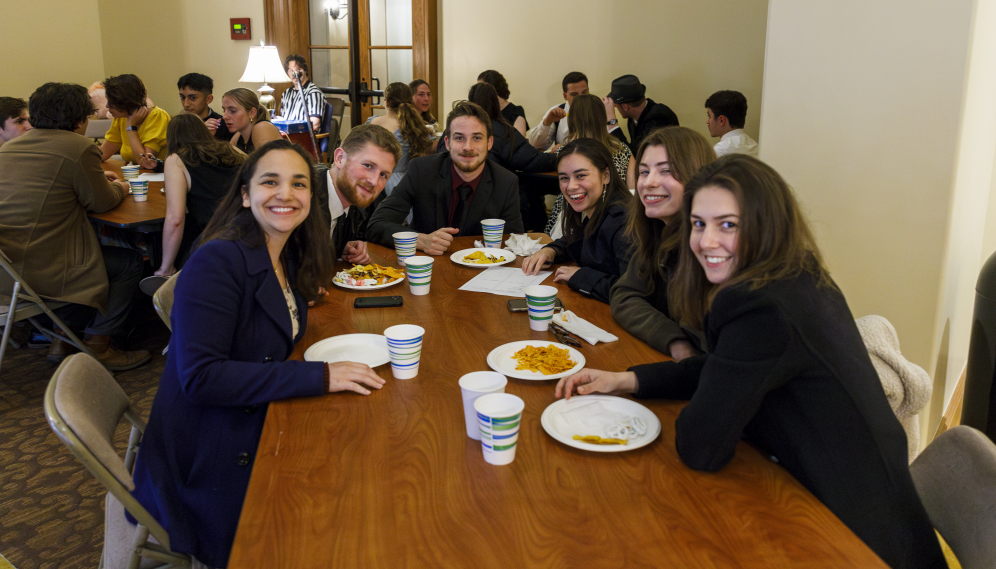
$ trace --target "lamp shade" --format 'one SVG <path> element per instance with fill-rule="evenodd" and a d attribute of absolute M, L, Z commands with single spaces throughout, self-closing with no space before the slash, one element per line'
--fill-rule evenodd
<path fill-rule="evenodd" d="M 290 81 L 283 67 L 276 46 L 264 46 L 251 46 L 249 57 L 244 73 L 239 81 L 252 83 L 267 82 L 277 83 Z"/>

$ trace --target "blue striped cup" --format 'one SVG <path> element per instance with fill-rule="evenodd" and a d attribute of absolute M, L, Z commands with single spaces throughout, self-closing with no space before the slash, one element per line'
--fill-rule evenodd
<path fill-rule="evenodd" d="M 394 379 L 409 379 L 417 376 L 423 339 L 425 330 L 421 326 L 406 324 L 402 324 L 389 327 L 383 332 L 386 338 Z"/>
<path fill-rule="evenodd" d="M 392 234 L 395 244 L 397 258 L 400 265 L 404 266 L 407 259 L 415 256 L 417 239 L 418 234 L 415 232 L 406 231 Z"/>
<path fill-rule="evenodd" d="M 546 331 L 552 318 L 558 289 L 554 287 L 545 285 L 536 285 L 525 287 L 524 292 L 526 300 L 530 322 L 530 328 L 537 331 Z"/>
<path fill-rule="evenodd" d="M 476 412 L 480 431 L 483 455 L 486 462 L 496 465 L 505 465 L 514 461 L 524 404 L 523 400 L 515 395 L 504 393 L 494 393 L 481 396 L 474 401 L 474 408 Z"/>
<path fill-rule="evenodd" d="M 481 221 L 484 244 L 485 248 L 500 248 L 501 246 L 505 221 L 500 219 L 486 219 Z"/>

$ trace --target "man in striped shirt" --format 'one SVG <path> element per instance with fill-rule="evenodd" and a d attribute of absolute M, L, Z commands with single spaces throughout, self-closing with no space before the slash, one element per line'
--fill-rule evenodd
<path fill-rule="evenodd" d="M 313 130 L 318 131 L 322 123 L 326 101 L 320 89 L 309 80 L 309 69 L 305 58 L 298 54 L 291 54 L 285 60 L 285 66 L 288 76 L 293 82 L 294 86 L 284 91 L 281 100 L 281 116 L 287 121 L 302 121 L 310 119 Z"/>

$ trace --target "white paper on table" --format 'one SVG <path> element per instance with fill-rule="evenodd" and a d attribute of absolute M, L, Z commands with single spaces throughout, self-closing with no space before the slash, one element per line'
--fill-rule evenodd
<path fill-rule="evenodd" d="M 497 267 L 492 267 L 483 271 L 459 288 L 459 290 L 473 291 L 520 298 L 524 298 L 524 289 L 528 286 L 537 285 L 543 282 L 552 272 L 548 271 L 541 272 L 536 275 L 525 275 L 521 268 Z"/>
<path fill-rule="evenodd" d="M 138 177 L 134 178 L 135 180 L 153 182 L 164 182 L 164 173 L 141 173 Z"/>

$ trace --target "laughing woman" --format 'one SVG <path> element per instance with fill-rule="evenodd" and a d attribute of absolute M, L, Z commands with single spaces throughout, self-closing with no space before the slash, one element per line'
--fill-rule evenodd
<path fill-rule="evenodd" d="M 565 210 L 562 220 L 563 236 L 523 261 L 522 268 L 525 274 L 535 275 L 544 267 L 554 263 L 573 261 L 578 266 L 563 266 L 558 268 L 554 277 L 554 282 L 566 282 L 570 288 L 608 304 L 610 289 L 624 271 L 629 260 L 629 243 L 624 234 L 627 205 L 633 198 L 614 167 L 611 154 L 604 144 L 594 139 L 580 138 L 566 144 L 559 154 L 557 167 L 561 191 L 569 208 Z"/>
<path fill-rule="evenodd" d="M 668 283 L 677 269 L 681 236 L 681 210 L 685 184 L 701 167 L 714 161 L 716 156 L 711 144 L 700 133 L 685 127 L 669 127 L 655 131 L 645 138 L 637 153 L 638 173 L 636 184 L 638 200 L 631 202 L 627 220 L 627 235 L 633 244 L 634 252 L 627 269 L 609 294 L 613 318 L 628 332 L 676 360 L 695 355 L 697 351 L 692 342 L 701 345 L 695 334 L 684 329 L 671 318 L 668 299 Z"/>
<path fill-rule="evenodd" d="M 385 383 L 366 364 L 286 361 L 306 329 L 308 301 L 317 299 L 332 275 L 327 224 L 323 230 L 315 192 L 315 172 L 301 147 L 282 140 L 268 143 L 248 158 L 203 234 L 203 245 L 196 250 L 178 277 L 171 316 L 172 330 L 168 355 L 135 469 L 135 497 L 168 530 L 173 550 L 190 554 L 209 567 L 226 566 L 270 401 L 344 391 L 370 394 L 368 387 L 378 389 Z"/>
<path fill-rule="evenodd" d="M 631 393 L 640 398 L 690 399 L 675 423 L 677 453 L 693 470 L 718 471 L 731 461 L 742 438 L 774 458 L 894 569 L 947 567 L 908 470 L 906 433 L 893 413 L 843 295 L 827 273 L 817 247 L 789 187 L 775 171 L 755 158 L 735 153 L 704 167 L 686 185 L 682 216 L 689 230 L 682 231 L 681 260 L 668 294 L 682 321 L 704 329 L 711 353 L 674 362 L 640 365 L 620 373 L 585 369 L 558 382 L 556 396 L 596 393 Z"/>

